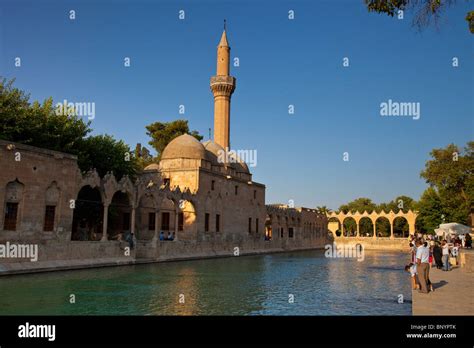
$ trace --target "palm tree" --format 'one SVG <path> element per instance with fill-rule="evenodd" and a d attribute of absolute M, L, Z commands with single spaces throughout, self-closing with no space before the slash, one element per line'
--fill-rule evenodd
<path fill-rule="evenodd" d="M 321 214 L 325 214 L 324 215 L 328 214 L 332 212 L 331 209 L 330 209 L 325 206 L 318 206 L 317 208 L 316 206 L 316 211 Z"/>

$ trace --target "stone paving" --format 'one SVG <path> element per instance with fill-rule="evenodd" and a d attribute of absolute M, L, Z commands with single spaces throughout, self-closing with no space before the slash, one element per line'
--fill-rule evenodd
<path fill-rule="evenodd" d="M 434 291 L 427 294 L 419 293 L 417 289 L 412 291 L 412 315 L 474 315 L 474 272 L 467 272 L 465 268 L 455 267 L 450 271 L 446 272 L 435 268 L 431 268 L 430 273 L 430 279 L 433 284 Z"/>

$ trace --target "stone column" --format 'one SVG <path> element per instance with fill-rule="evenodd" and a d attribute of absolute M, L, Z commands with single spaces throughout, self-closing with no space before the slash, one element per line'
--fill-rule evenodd
<path fill-rule="evenodd" d="M 373 224 L 373 238 L 375 239 L 377 238 L 376 233 L 376 220 Z"/>
<path fill-rule="evenodd" d="M 135 207 L 132 207 L 131 216 L 131 226 L 130 231 L 132 235 L 133 244 L 136 246 L 137 242 L 136 244 L 137 239 L 135 233 L 135 223 L 136 217 L 135 219 L 136 214 L 136 210 Z"/>
<path fill-rule="evenodd" d="M 135 215 L 136 210 L 135 207 L 133 207 L 131 213 L 131 223 L 130 232 L 133 234 L 135 234 L 135 217 L 136 213 Z"/>
<path fill-rule="evenodd" d="M 360 237 L 359 232 L 360 234 L 360 228 L 359 221 L 357 221 L 356 224 L 357 224 L 357 228 L 356 237 L 359 238 Z"/>
<path fill-rule="evenodd" d="M 393 221 L 391 221 L 390 224 L 390 230 L 391 236 L 390 234 L 390 239 L 394 239 L 394 230 Z"/>
<path fill-rule="evenodd" d="M 415 233 L 415 222 L 411 222 L 413 223 L 409 223 L 409 236 L 412 235 L 416 234 Z"/>
<path fill-rule="evenodd" d="M 104 204 L 103 219 L 103 231 L 101 241 L 107 241 L 108 239 L 107 235 L 108 221 L 108 210 L 109 204 Z"/>
<path fill-rule="evenodd" d="M 156 211 L 155 214 L 155 227 L 153 239 L 159 240 L 159 211 Z"/>
<path fill-rule="evenodd" d="M 179 214 L 179 210 L 178 208 L 175 212 L 175 227 L 174 225 L 175 236 L 174 240 L 178 241 L 178 225 L 179 217 L 178 219 Z"/>

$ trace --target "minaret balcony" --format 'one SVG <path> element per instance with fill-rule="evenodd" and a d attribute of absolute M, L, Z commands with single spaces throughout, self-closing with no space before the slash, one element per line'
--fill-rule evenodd
<path fill-rule="evenodd" d="M 231 93 L 234 91 L 236 83 L 236 79 L 234 77 L 230 76 L 221 75 L 219 76 L 215 76 L 211 77 L 210 82 L 210 86 L 212 91 L 215 92 L 224 92 Z"/>

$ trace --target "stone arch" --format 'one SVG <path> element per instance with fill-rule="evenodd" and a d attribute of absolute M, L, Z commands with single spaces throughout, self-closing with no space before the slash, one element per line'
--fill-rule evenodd
<path fill-rule="evenodd" d="M 359 223 L 359 235 L 362 237 L 373 237 L 374 235 L 374 225 L 373 221 L 370 217 L 366 216 L 364 216 L 360 218 Z"/>
<path fill-rule="evenodd" d="M 402 216 L 396 216 L 392 222 L 393 226 L 393 234 L 395 238 L 406 238 L 410 235 L 408 219 L 406 217 Z"/>
<path fill-rule="evenodd" d="M 108 220 L 107 235 L 109 239 L 116 240 L 124 240 L 132 231 L 133 220 L 132 217 L 132 198 L 129 192 L 119 190 L 114 192 L 111 197 L 110 204 L 108 207 Z"/>
<path fill-rule="evenodd" d="M 378 216 L 375 221 L 376 238 L 377 237 L 390 237 L 391 235 L 391 224 L 390 219 L 386 216 Z"/>
<path fill-rule="evenodd" d="M 179 201 L 178 208 L 177 231 L 180 240 L 192 240 L 196 238 L 197 234 L 197 212 L 194 203 L 190 200 L 182 199 Z M 222 230 L 222 226 L 220 226 L 220 230 Z"/>
<path fill-rule="evenodd" d="M 84 185 L 80 189 L 74 202 L 74 207 L 71 240 L 79 241 L 92 240 L 98 240 L 103 228 L 103 196 L 98 187 L 93 187 L 89 185 Z"/>
<path fill-rule="evenodd" d="M 157 213 L 159 208 L 157 204 L 156 199 L 152 193 L 143 193 L 138 200 L 137 204 L 138 212 L 136 219 L 137 228 L 136 233 L 137 239 L 148 240 L 152 239 L 155 233 L 157 225 Z"/>
<path fill-rule="evenodd" d="M 24 192 L 24 187 L 26 186 L 17 179 L 8 182 L 5 189 L 4 210 L 4 216 L 3 229 L 5 230 L 16 231 L 21 223 L 22 207 Z"/>
<path fill-rule="evenodd" d="M 272 239 L 273 231 L 273 215 L 271 214 L 267 214 L 265 221 L 265 227 L 264 225 L 265 233 L 264 240 L 268 241 Z"/>
<path fill-rule="evenodd" d="M 334 237 L 341 237 L 342 235 L 342 225 L 340 221 L 337 217 L 330 217 L 328 220 L 328 230 L 333 233 Z"/>
<path fill-rule="evenodd" d="M 176 232 L 175 230 L 177 226 L 176 224 L 178 204 L 172 196 L 165 195 L 161 201 L 159 210 L 160 212 L 160 222 L 159 227 L 160 233 L 160 239 L 162 238 L 167 239 L 169 235 L 171 238 L 174 234 L 176 238 Z M 162 233 L 163 237 L 161 237 Z"/>
<path fill-rule="evenodd" d="M 61 191 L 58 186 L 56 181 L 53 181 L 47 189 L 45 193 L 45 206 L 43 226 L 43 231 L 53 231 L 57 224 L 58 216 L 57 211 L 60 211 Z"/>
<path fill-rule="evenodd" d="M 409 234 L 415 234 L 415 226 L 418 213 L 411 210 L 406 211 L 400 210 L 396 213 L 392 211 L 387 213 L 383 210 L 379 212 L 373 211 L 369 214 L 366 210 L 362 213 L 358 212 L 337 212 L 327 213 L 326 216 L 328 223 L 328 229 L 332 231 L 336 229 L 334 220 L 338 219 L 338 225 L 342 221 L 349 217 L 353 217 L 357 224 L 358 223 L 363 220 L 364 225 L 368 223 L 364 218 L 369 218 L 373 224 L 374 232 L 378 228 L 379 232 L 385 236 L 390 236 L 390 238 L 394 238 L 393 231 L 393 225 L 395 218 L 402 217 L 407 220 Z M 377 233 L 373 233 L 373 237 L 377 238 Z M 406 233 L 406 226 L 403 231 Z M 360 231 L 360 224 L 359 227 L 359 233 Z M 365 231 L 363 234 L 366 235 Z"/>
<path fill-rule="evenodd" d="M 357 234 L 357 223 L 356 219 L 352 216 L 347 216 L 343 219 L 342 228 L 342 235 L 346 237 L 355 237 Z"/>

